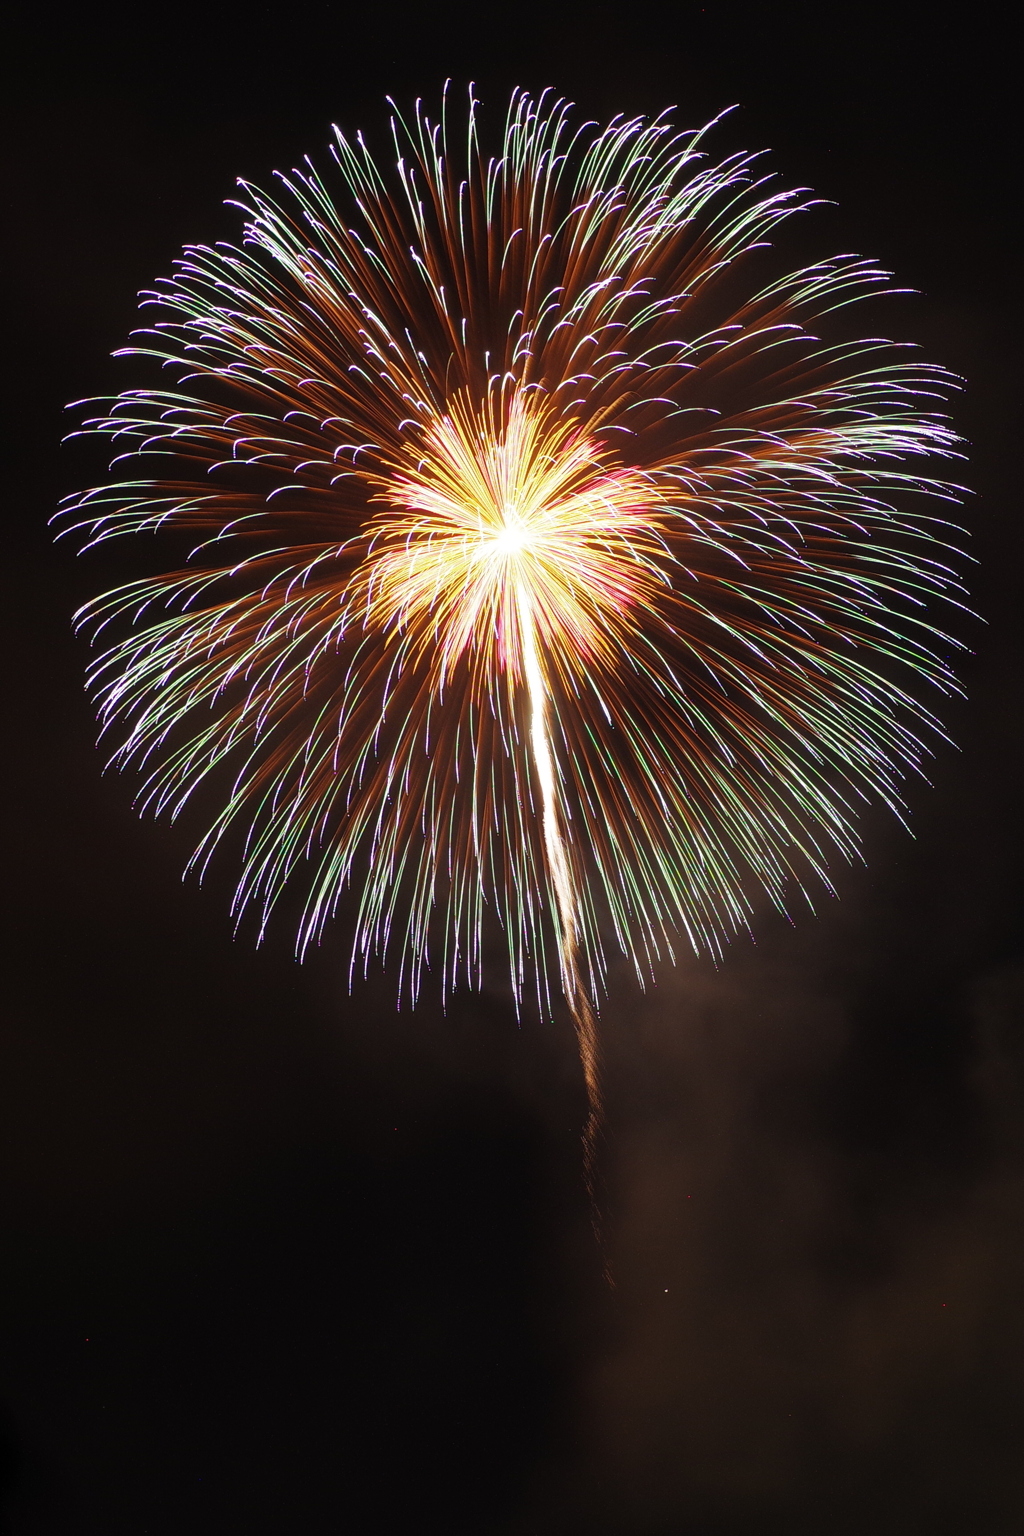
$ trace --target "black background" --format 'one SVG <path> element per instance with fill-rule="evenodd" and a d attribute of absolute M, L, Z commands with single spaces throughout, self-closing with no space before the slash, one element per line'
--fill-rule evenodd
<path fill-rule="evenodd" d="M 235 8 L 187 3 L 159 8 L 22 9 L 6 27 L 3 346 L 5 766 L 9 773 L 2 1056 L 3 1224 L 0 1516 L 18 1536 L 431 1531 L 518 1536 L 761 1536 L 764 1532 L 1010 1536 L 1023 1530 L 1024 1152 L 1020 895 L 1020 515 L 1012 440 L 1019 380 L 1011 48 L 992 7 L 637 4 L 365 7 L 309 2 Z M 258 954 L 227 920 L 231 870 L 217 870 L 202 890 L 178 878 L 197 828 L 138 823 L 128 782 L 103 777 L 69 616 L 80 600 L 132 570 L 133 552 L 78 562 L 44 528 L 58 497 L 97 473 L 86 449 L 60 446 L 66 401 L 131 381 L 108 356 L 132 328 L 136 291 L 167 270 L 183 242 L 233 236 L 232 184 L 325 152 L 330 121 L 384 135 L 383 95 L 436 100 L 444 77 L 474 81 L 496 120 L 512 85 L 556 87 L 596 118 L 675 105 L 691 126 L 736 101 L 717 148 L 768 147 L 781 174 L 837 202 L 807 217 L 810 249 L 874 253 L 921 295 L 896 301 L 889 324 L 969 380 L 955 422 L 969 440 L 974 601 L 986 625 L 965 623 L 967 700 L 945 711 L 955 742 L 909 792 L 915 839 L 879 813 L 865 819 L 867 867 L 837 872 L 840 897 L 786 923 L 766 913 L 720 968 L 686 958 L 644 997 L 617 974 L 603 1016 L 609 1056 L 608 1212 L 617 1290 L 603 1286 L 578 1173 L 582 1098 L 568 1025 L 515 1024 L 499 991 L 397 1015 L 387 976 L 348 989 L 344 922 L 301 970 L 283 920 Z"/>

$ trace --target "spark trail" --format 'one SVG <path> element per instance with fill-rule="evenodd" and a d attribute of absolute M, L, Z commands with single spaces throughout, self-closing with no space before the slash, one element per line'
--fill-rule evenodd
<path fill-rule="evenodd" d="M 599 1049 L 595 1011 L 581 973 L 578 898 L 562 825 L 556 769 L 547 718 L 549 702 L 537 646 L 535 624 L 529 594 L 520 580 L 515 581 L 524 673 L 530 708 L 530 735 L 535 767 L 542 798 L 543 833 L 549 879 L 554 890 L 558 929 L 559 957 L 562 988 L 574 1023 L 588 1098 L 588 1115 L 583 1134 L 584 1168 L 595 1233 L 600 1240 L 601 1217 L 597 1191 L 597 1143 L 603 1117 Z"/>

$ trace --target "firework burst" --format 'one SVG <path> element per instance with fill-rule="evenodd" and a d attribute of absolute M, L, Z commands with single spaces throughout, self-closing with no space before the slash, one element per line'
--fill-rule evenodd
<path fill-rule="evenodd" d="M 208 775 L 224 785 L 222 807 L 194 856 L 200 869 L 233 828 L 245 833 L 237 911 L 256 906 L 263 924 L 287 881 L 308 889 L 298 949 L 317 939 L 348 884 L 360 893 L 354 959 L 393 952 L 413 998 L 429 962 L 450 986 L 479 979 L 488 922 L 504 931 L 516 999 L 529 987 L 546 1008 L 557 976 L 577 1026 L 591 1102 L 588 1160 L 600 1106 L 594 1012 L 609 945 L 632 957 L 641 980 L 677 940 L 713 950 L 746 921 L 757 884 L 778 904 L 856 849 L 855 810 L 867 796 L 900 808 L 899 779 L 921 760 L 920 732 L 937 724 L 917 698 L 921 682 L 951 689 L 950 642 L 931 626 L 928 602 L 954 593 L 942 523 L 918 509 L 950 489 L 925 471 L 956 442 L 939 411 L 950 376 L 885 340 L 821 340 L 824 317 L 890 285 L 875 263 L 846 255 L 768 279 L 757 253 L 808 198 L 772 186 L 749 154 L 709 162 L 699 133 L 679 133 L 664 118 L 572 126 L 567 103 L 515 93 L 495 158 L 480 149 L 477 114 L 393 117 L 393 164 L 336 131 L 331 179 L 307 165 L 283 178 L 280 202 L 243 183 L 243 243 L 187 249 L 175 275 L 143 298 L 157 318 L 128 352 L 171 367 L 172 387 L 126 390 L 85 427 L 113 439 L 139 475 L 78 495 L 67 510 L 92 545 L 128 533 L 182 529 L 203 535 L 185 567 L 105 593 L 82 612 L 81 623 L 114 638 L 91 672 L 105 729 L 121 732 L 115 762 L 143 769 L 142 807 L 176 816 Z"/>

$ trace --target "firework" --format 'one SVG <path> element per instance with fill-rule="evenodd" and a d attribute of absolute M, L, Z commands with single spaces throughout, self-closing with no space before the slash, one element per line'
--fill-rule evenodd
<path fill-rule="evenodd" d="M 955 593 L 944 525 L 920 496 L 952 496 L 928 463 L 955 450 L 941 411 L 950 376 L 884 339 L 844 340 L 838 311 L 891 285 L 876 263 L 846 255 L 771 278 L 762 252 L 779 224 L 810 204 L 805 193 L 776 189 L 750 154 L 709 161 L 701 132 L 678 132 L 665 118 L 573 127 L 568 103 L 514 93 L 496 156 L 480 148 L 477 112 L 395 115 L 387 165 L 336 130 L 329 178 L 306 162 L 273 199 L 242 183 L 242 244 L 187 248 L 174 276 L 143 297 L 156 319 L 127 352 L 171 368 L 169 385 L 126 390 L 84 428 L 111 437 L 131 475 L 74 498 L 67 511 L 90 545 L 131 532 L 199 532 L 185 566 L 101 595 L 79 617 L 110 640 L 91 671 L 104 729 L 120 733 L 115 762 L 143 769 L 142 807 L 176 816 L 206 779 L 220 785 L 220 809 L 194 856 L 200 871 L 223 839 L 243 845 L 236 909 L 257 908 L 261 927 L 288 881 L 305 883 L 299 952 L 318 939 L 347 885 L 359 893 L 353 962 L 395 954 L 402 988 L 415 999 L 428 963 L 444 989 L 480 980 L 485 933 L 503 932 L 513 989 L 548 1008 L 556 977 L 576 1022 L 590 1096 L 589 1158 L 600 1105 L 594 1011 L 610 948 L 630 956 L 642 981 L 678 941 L 714 951 L 747 920 L 757 885 L 781 908 L 793 891 L 827 880 L 830 858 L 856 855 L 855 809 L 872 796 L 900 811 L 899 784 L 936 721 L 917 699 L 922 682 L 949 691 L 951 643 L 931 625 L 929 600 Z"/>

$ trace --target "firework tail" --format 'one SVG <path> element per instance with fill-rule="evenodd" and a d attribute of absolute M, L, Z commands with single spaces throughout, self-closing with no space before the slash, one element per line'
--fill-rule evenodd
<path fill-rule="evenodd" d="M 549 698 L 537 644 L 536 627 L 529 593 L 522 582 L 516 581 L 516 602 L 523 668 L 530 715 L 530 738 L 534 766 L 541 794 L 543 839 L 557 927 L 561 983 L 574 1025 L 587 1093 L 588 1113 L 582 1137 L 584 1173 L 595 1237 L 602 1244 L 602 1222 L 597 1180 L 597 1147 L 603 1119 L 599 1048 L 596 1013 L 580 970 L 579 909 L 572 866 L 562 825 L 556 768 L 548 721 Z"/>

